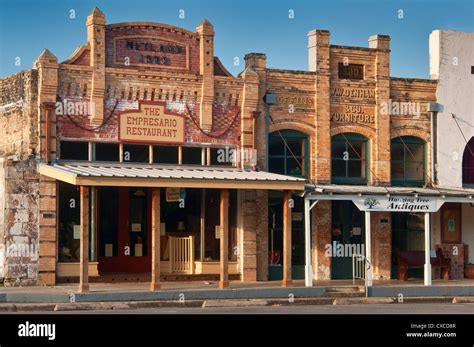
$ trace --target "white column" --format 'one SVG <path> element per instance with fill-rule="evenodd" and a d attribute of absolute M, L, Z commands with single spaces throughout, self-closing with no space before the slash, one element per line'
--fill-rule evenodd
<path fill-rule="evenodd" d="M 368 286 L 372 286 L 373 273 L 373 269 L 371 255 L 371 215 L 370 211 L 365 211 L 365 239 L 366 253 L 365 255 L 368 262 L 368 264 L 366 264 L 366 272 L 367 284 Z"/>
<path fill-rule="evenodd" d="M 425 222 L 424 220 L 425 228 L 425 255 L 424 276 L 424 285 L 429 286 L 431 286 L 432 282 L 431 270 L 430 255 L 431 250 L 430 233 L 430 213 L 426 212 L 424 218 L 425 216 Z"/>
<path fill-rule="evenodd" d="M 305 226 L 305 259 L 306 263 L 305 268 L 305 286 L 310 288 L 313 284 L 313 273 L 312 266 L 311 243 L 311 238 L 310 215 L 310 211 L 309 200 L 306 196 L 304 200 Z"/>

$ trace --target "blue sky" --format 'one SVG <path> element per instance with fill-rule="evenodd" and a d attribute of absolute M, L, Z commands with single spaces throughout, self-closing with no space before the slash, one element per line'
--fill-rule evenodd
<path fill-rule="evenodd" d="M 448 29 L 474 32 L 474 0 L 312 0 L 165 0 L 108 0 L 100 1 L 78 0 L 0 0 L 0 76 L 5 76 L 29 68 L 43 49 L 47 48 L 57 56 L 60 62 L 67 59 L 77 47 L 86 41 L 85 18 L 95 5 L 105 13 L 107 23 L 130 21 L 150 21 L 167 23 L 194 31 L 197 24 L 205 17 L 213 23 L 215 30 L 215 53 L 234 76 L 242 70 L 243 56 L 250 52 L 267 53 L 267 66 L 275 68 L 307 70 L 307 32 L 312 29 L 326 29 L 331 31 L 331 44 L 367 47 L 367 38 L 374 33 L 391 35 L 391 76 L 429 78 L 428 36 L 433 29 Z M 234 57 L 240 57 L 240 66 L 234 66 Z M 185 11 L 185 19 L 179 18 L 181 8 Z M 70 18 L 70 9 L 75 10 L 75 19 Z M 289 19 L 289 10 L 294 10 L 294 19 Z M 21 59 L 19 67 L 14 64 L 17 57 Z M 403 18 L 399 18 L 399 10 L 403 10 Z"/>

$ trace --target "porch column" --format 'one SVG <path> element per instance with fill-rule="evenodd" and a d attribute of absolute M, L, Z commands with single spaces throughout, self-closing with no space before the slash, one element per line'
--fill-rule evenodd
<path fill-rule="evenodd" d="M 160 188 L 153 188 L 152 191 L 151 212 L 152 236 L 152 262 L 150 291 L 159 290 L 161 286 L 160 283 L 160 225 L 161 227 L 160 218 Z"/>
<path fill-rule="evenodd" d="M 310 215 L 310 209 L 309 198 L 305 197 L 304 201 L 305 221 L 305 259 L 306 263 L 305 268 L 305 286 L 310 287 L 313 285 L 313 274 L 312 265 L 311 242 L 311 238 Z"/>
<path fill-rule="evenodd" d="M 291 261 L 292 255 L 292 213 L 290 205 L 291 195 L 291 191 L 285 190 L 283 196 L 283 274 L 282 287 L 286 287 L 291 286 L 292 282 L 292 265 Z"/>
<path fill-rule="evenodd" d="M 366 258 L 367 262 L 366 267 L 366 274 L 367 284 L 368 286 L 372 286 L 373 282 L 373 269 L 371 255 L 371 215 L 370 211 L 365 211 L 365 234 L 366 254 Z"/>
<path fill-rule="evenodd" d="M 431 262 L 430 257 L 431 259 L 430 253 L 431 249 L 430 236 L 430 213 L 426 212 L 424 216 L 425 222 L 424 220 L 425 230 L 425 254 L 424 277 L 424 285 L 429 286 L 431 286 L 432 282 L 431 269 Z"/>
<path fill-rule="evenodd" d="M 223 188 L 220 192 L 220 275 L 219 288 L 223 289 L 229 287 L 228 272 L 228 225 L 229 217 L 228 219 L 229 199 L 229 190 Z"/>
<path fill-rule="evenodd" d="M 90 218 L 89 207 L 89 187 L 85 186 L 80 186 L 80 273 L 79 288 L 79 292 L 89 292 L 88 271 L 89 249 L 89 222 Z"/>

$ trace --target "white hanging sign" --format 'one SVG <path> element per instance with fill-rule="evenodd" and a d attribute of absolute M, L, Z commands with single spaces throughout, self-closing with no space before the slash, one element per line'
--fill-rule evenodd
<path fill-rule="evenodd" d="M 429 197 L 421 196 L 417 197 L 411 196 L 363 196 L 359 197 L 356 197 L 352 199 L 355 205 L 362 211 L 375 211 L 398 212 L 417 212 L 421 213 L 428 212 L 437 212 L 444 202 L 441 198 L 435 197 Z"/>

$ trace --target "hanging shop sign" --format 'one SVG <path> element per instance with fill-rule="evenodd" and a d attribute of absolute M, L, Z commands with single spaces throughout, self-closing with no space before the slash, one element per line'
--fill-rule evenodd
<path fill-rule="evenodd" d="M 421 196 L 417 197 L 411 196 L 363 196 L 352 199 L 355 205 L 362 211 L 398 212 L 417 212 L 421 213 L 430 212 L 437 212 L 444 202 L 442 199 L 435 197 L 425 197 Z"/>
<path fill-rule="evenodd" d="M 181 144 L 185 142 L 185 117 L 181 115 L 168 112 L 164 103 L 150 102 L 139 102 L 139 110 L 126 111 L 119 113 L 119 140 L 123 142 L 141 142 L 152 143 L 175 144 Z"/>

